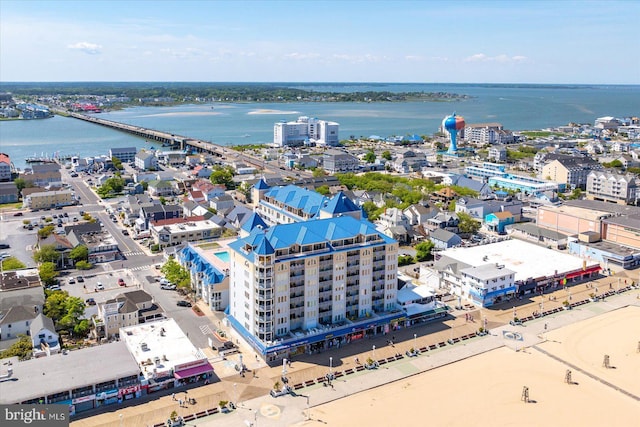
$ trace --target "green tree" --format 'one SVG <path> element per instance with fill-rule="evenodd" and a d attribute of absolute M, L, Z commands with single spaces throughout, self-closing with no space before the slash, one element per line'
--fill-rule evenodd
<path fill-rule="evenodd" d="M 92 264 L 87 261 L 82 260 L 77 262 L 76 261 L 75 267 L 80 270 L 87 270 L 92 268 L 93 266 Z"/>
<path fill-rule="evenodd" d="M 122 166 L 122 162 L 119 158 L 115 157 L 113 157 L 111 158 L 114 168 L 116 168 L 118 170 L 123 170 L 124 168 L 123 164 Z"/>
<path fill-rule="evenodd" d="M 141 181 L 140 183 L 142 187 L 143 190 L 146 191 L 147 191 L 148 187 L 148 182 L 146 181 Z"/>
<path fill-rule="evenodd" d="M 392 160 L 392 156 L 390 152 L 391 151 L 385 150 L 381 155 L 382 158 L 388 161 Z"/>
<path fill-rule="evenodd" d="M 73 331 L 76 336 L 85 337 L 87 336 L 91 328 L 91 326 L 90 322 L 86 319 L 82 319 L 74 326 Z"/>
<path fill-rule="evenodd" d="M 319 167 L 314 169 L 313 168 L 312 176 L 315 178 L 325 177 L 326 173 L 324 169 Z"/>
<path fill-rule="evenodd" d="M 18 340 L 14 343 L 8 348 L 0 353 L 0 359 L 12 357 L 17 357 L 21 360 L 27 360 L 31 358 L 32 352 L 32 342 L 30 337 L 23 334 L 18 334 Z"/>
<path fill-rule="evenodd" d="M 30 183 L 26 181 L 22 178 L 17 178 L 13 181 L 16 186 L 19 193 L 25 188 L 28 188 L 30 185 Z"/>
<path fill-rule="evenodd" d="M 570 200 L 574 200 L 581 199 L 582 195 L 582 190 L 579 188 L 577 188 L 573 190 L 571 194 L 568 198 Z"/>
<path fill-rule="evenodd" d="M 42 263 L 48 262 L 53 263 L 57 263 L 61 255 L 55 250 L 55 245 L 42 245 L 39 250 L 36 250 L 33 255 L 33 259 L 37 262 Z"/>
<path fill-rule="evenodd" d="M 161 267 L 161 271 L 169 281 L 175 284 L 179 287 L 185 288 L 190 287 L 190 275 L 188 270 L 183 267 L 172 257 Z"/>
<path fill-rule="evenodd" d="M 412 256 L 408 255 L 401 255 L 399 256 L 398 257 L 398 266 L 404 266 L 409 265 L 414 263 L 414 260 Z"/>
<path fill-rule="evenodd" d="M 67 291 L 45 291 L 46 298 L 45 303 L 43 307 L 43 314 L 51 318 L 57 323 L 62 317 L 66 315 L 65 302 L 68 295 Z"/>
<path fill-rule="evenodd" d="M 55 229 L 56 228 L 52 225 L 48 225 L 38 230 L 37 235 L 39 239 L 44 239 L 51 235 Z"/>
<path fill-rule="evenodd" d="M 473 218 L 469 214 L 462 212 L 457 213 L 459 221 L 458 228 L 461 233 L 468 233 L 473 234 L 477 233 L 481 226 L 481 223 Z"/>
<path fill-rule="evenodd" d="M 430 258 L 432 250 L 434 245 L 431 241 L 427 240 L 419 243 L 415 246 L 416 253 L 416 257 L 415 257 L 418 262 L 422 262 L 427 260 Z"/>
<path fill-rule="evenodd" d="M 69 259 L 70 258 L 77 262 L 82 260 L 87 261 L 88 259 L 88 250 L 87 246 L 83 245 L 78 245 L 70 251 L 69 255 Z"/>
<path fill-rule="evenodd" d="M 56 278 L 60 273 L 55 270 L 55 264 L 52 262 L 43 262 L 39 267 L 39 274 L 41 281 L 48 285 L 54 284 L 56 282 Z"/>
<path fill-rule="evenodd" d="M 220 184 L 225 185 L 226 189 L 229 190 L 235 188 L 235 184 L 233 180 L 234 172 L 233 168 L 229 166 L 215 166 L 212 171 L 210 178 L 210 181 L 214 184 Z"/>
<path fill-rule="evenodd" d="M 3 271 L 17 270 L 22 269 L 26 267 L 26 265 L 16 258 L 14 257 L 10 257 L 5 259 L 1 262 Z"/>
<path fill-rule="evenodd" d="M 367 163 L 374 163 L 376 159 L 376 157 L 375 153 L 371 150 L 372 151 L 369 151 L 365 154 L 364 159 Z"/>
<path fill-rule="evenodd" d="M 330 194 L 330 190 L 328 186 L 327 185 L 323 185 L 316 188 L 316 192 L 317 192 L 322 195 L 327 196 Z"/>

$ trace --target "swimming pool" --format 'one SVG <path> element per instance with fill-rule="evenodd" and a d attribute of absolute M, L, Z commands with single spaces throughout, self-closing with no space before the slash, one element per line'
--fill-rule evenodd
<path fill-rule="evenodd" d="M 229 253 L 225 251 L 226 252 L 220 252 L 213 254 L 222 261 L 226 263 L 228 263 L 230 262 L 230 258 Z"/>

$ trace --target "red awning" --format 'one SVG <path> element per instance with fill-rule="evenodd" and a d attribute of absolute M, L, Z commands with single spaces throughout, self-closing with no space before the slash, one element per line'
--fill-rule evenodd
<path fill-rule="evenodd" d="M 593 266 L 581 271 L 573 272 L 566 274 L 565 277 L 566 279 L 570 279 L 584 275 L 596 272 L 602 269 L 601 268 L 598 264 L 597 266 Z"/>
<path fill-rule="evenodd" d="M 199 366 L 179 371 L 174 373 L 174 377 L 177 379 L 181 379 L 191 377 L 197 375 L 199 375 L 213 371 L 213 367 L 207 362 L 206 364 Z"/>

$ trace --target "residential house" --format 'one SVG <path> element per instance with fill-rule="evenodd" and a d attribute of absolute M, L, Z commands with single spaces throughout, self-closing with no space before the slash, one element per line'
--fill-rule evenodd
<path fill-rule="evenodd" d="M 99 224 L 95 223 L 85 223 L 64 227 L 67 236 L 67 240 L 72 244 L 74 248 L 80 245 L 86 246 L 88 250 L 88 261 L 93 264 L 104 262 L 110 262 L 120 258 L 120 251 L 117 242 L 111 234 L 103 230 Z"/>
<path fill-rule="evenodd" d="M 507 159 L 507 150 L 505 146 L 500 145 L 498 146 L 493 146 L 489 147 L 488 154 L 488 160 L 490 161 L 501 162 L 505 162 Z"/>
<path fill-rule="evenodd" d="M 483 200 L 466 197 L 462 197 L 457 200 L 455 212 L 457 213 L 462 212 L 468 214 L 473 218 L 482 221 L 489 213 L 509 211 L 513 215 L 516 222 L 520 221 L 522 213 L 522 202 L 518 200 L 514 200 L 508 197 L 504 200 L 495 200 L 491 199 L 487 200 Z"/>
<path fill-rule="evenodd" d="M 48 356 L 59 353 L 61 348 L 58 334 L 56 333 L 54 323 L 51 318 L 39 313 L 32 321 L 30 325 L 29 334 L 31 337 L 34 357 Z"/>
<path fill-rule="evenodd" d="M 185 217 L 200 216 L 204 216 L 211 213 L 205 205 L 189 200 L 187 200 L 182 204 L 183 210 L 183 216 Z"/>
<path fill-rule="evenodd" d="M 425 223 L 428 219 L 434 216 L 438 213 L 438 210 L 433 208 L 427 207 L 421 204 L 414 204 L 403 210 L 403 215 L 407 218 L 409 225 L 414 226 L 420 225 Z"/>
<path fill-rule="evenodd" d="M 0 182 L 4 182 L 12 180 L 12 167 L 10 157 L 4 153 L 0 153 Z"/>
<path fill-rule="evenodd" d="M 411 150 L 407 150 L 397 155 L 392 164 L 394 170 L 400 173 L 407 173 L 419 171 L 426 167 L 431 166 L 427 159 L 427 156 L 423 153 L 418 152 Z"/>
<path fill-rule="evenodd" d="M 484 217 L 484 222 L 489 231 L 496 232 L 500 234 L 506 234 L 505 227 L 508 225 L 515 223 L 515 219 L 511 212 L 506 211 L 504 212 L 494 212 L 489 214 Z"/>
<path fill-rule="evenodd" d="M 141 170 L 158 170 L 158 160 L 153 151 L 148 151 L 142 150 L 135 155 L 135 167 Z"/>
<path fill-rule="evenodd" d="M 357 157 L 351 155 L 345 152 L 337 150 L 328 150 L 324 152 L 322 159 L 324 170 L 331 174 L 349 172 L 357 171 L 360 163 Z"/>
<path fill-rule="evenodd" d="M 174 194 L 174 188 L 171 182 L 163 180 L 156 180 L 148 182 L 147 190 L 151 196 L 158 196 L 156 197 L 165 196 L 170 196 Z"/>
<path fill-rule="evenodd" d="M 150 228 L 151 236 L 155 244 L 159 245 L 161 249 L 172 246 L 176 246 L 184 243 L 211 240 L 221 237 L 224 229 L 214 222 L 200 217 L 170 220 L 163 220 L 155 222 Z"/>
<path fill-rule="evenodd" d="M 215 197 L 209 201 L 209 206 L 214 209 L 218 212 L 223 213 L 230 211 L 235 205 L 234 199 L 229 195 L 225 194 L 223 195 Z"/>
<path fill-rule="evenodd" d="M 97 338 L 112 338 L 118 336 L 120 328 L 134 325 L 164 318 L 165 316 L 162 310 L 155 302 L 152 296 L 143 290 L 136 290 L 119 294 L 114 298 L 98 304 L 98 312 L 97 316 L 92 318 L 94 323 L 95 328 L 93 332 Z"/>
<path fill-rule="evenodd" d="M 448 209 L 449 203 L 457 198 L 457 194 L 454 190 L 449 187 L 445 187 L 440 190 L 435 192 L 430 195 L 430 204 L 433 205 L 437 204 L 441 205 L 442 209 Z"/>
<path fill-rule="evenodd" d="M 453 233 L 458 233 L 459 220 L 458 216 L 454 213 L 446 211 L 440 211 L 435 215 L 427 220 L 424 226 L 429 230 L 434 231 L 438 229 L 441 229 L 449 231 Z"/>
<path fill-rule="evenodd" d="M 429 239 L 434 245 L 434 249 L 442 250 L 457 246 L 461 244 L 462 240 L 458 235 L 447 230 L 441 228 L 437 228 L 429 233 Z"/>
<path fill-rule="evenodd" d="M 212 172 L 213 171 L 209 168 L 205 166 L 201 165 L 198 165 L 194 167 L 194 168 L 190 173 L 191 176 L 196 179 L 207 179 L 211 176 Z"/>
<path fill-rule="evenodd" d="M 462 175 L 451 175 L 451 184 L 460 187 L 466 188 L 476 192 L 479 198 L 484 199 L 491 197 L 493 191 L 489 185 L 485 182 L 478 180 L 468 178 Z"/>
<path fill-rule="evenodd" d="M 19 193 L 16 184 L 13 182 L 0 182 L 0 204 L 15 203 L 19 201 Z"/>
<path fill-rule="evenodd" d="M 56 186 L 59 187 L 63 185 L 60 169 L 60 165 L 56 163 L 45 163 L 41 164 L 31 164 L 31 171 L 20 175 L 20 177 L 38 187 Z"/>
<path fill-rule="evenodd" d="M 135 222 L 135 228 L 139 231 L 148 230 L 151 222 L 176 218 L 181 218 L 183 209 L 178 205 L 171 205 L 153 204 L 151 205 L 145 204 L 140 206 L 139 218 Z"/>
<path fill-rule="evenodd" d="M 209 180 L 203 179 L 197 179 L 192 185 L 192 190 L 196 190 L 202 192 L 206 201 L 210 201 L 213 197 L 221 196 L 225 194 L 226 187 L 221 184 L 212 184 Z"/>

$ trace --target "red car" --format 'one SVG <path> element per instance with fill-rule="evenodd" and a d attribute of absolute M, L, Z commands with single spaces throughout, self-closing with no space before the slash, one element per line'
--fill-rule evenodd
<path fill-rule="evenodd" d="M 121 286 L 126 286 L 126 285 L 125 281 L 121 278 L 119 278 L 118 281 L 118 285 Z"/>

